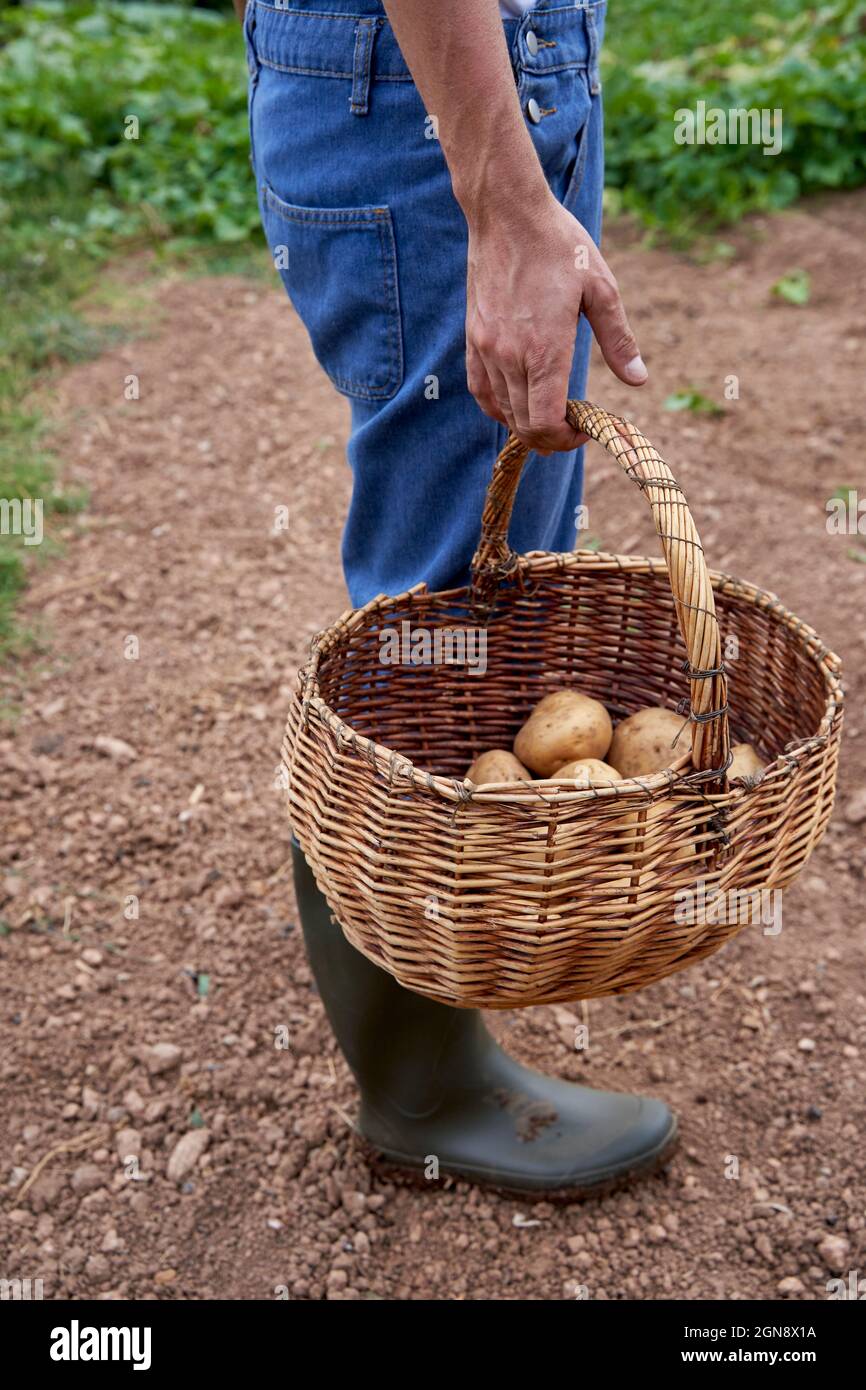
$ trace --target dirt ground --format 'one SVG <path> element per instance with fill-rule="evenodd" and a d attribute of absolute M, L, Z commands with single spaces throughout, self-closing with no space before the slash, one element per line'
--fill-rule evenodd
<path fill-rule="evenodd" d="M 57 405 L 65 481 L 89 488 L 90 507 L 63 527 L 63 554 L 35 570 L 23 617 L 42 624 L 40 644 L 2 674 L 2 1082 L 2 1276 L 43 1279 L 45 1298 L 437 1299 L 827 1298 L 827 1280 L 866 1269 L 863 1072 L 866 1038 L 863 678 L 864 541 L 826 532 L 825 500 L 840 486 L 866 488 L 862 462 L 866 196 L 856 194 L 751 224 L 735 233 L 736 258 L 702 265 L 640 246 L 624 227 L 607 244 L 653 378 L 638 396 L 594 363 L 590 397 L 633 417 L 668 458 L 689 493 L 711 563 L 775 591 L 843 656 L 849 697 L 838 811 L 826 839 L 785 901 L 784 931 L 775 939 L 751 927 L 721 954 L 634 997 L 589 1004 L 590 1049 L 573 1051 L 575 1010 L 542 1008 L 491 1018 L 491 1026 L 524 1061 L 594 1085 L 663 1095 L 682 1116 L 682 1147 L 665 1171 L 628 1191 L 567 1208 L 503 1199 L 456 1183 L 424 1192 L 370 1175 L 352 1132 L 355 1088 L 323 1018 L 297 928 L 275 767 L 291 681 L 312 633 L 345 607 L 337 547 L 350 484 L 342 453 L 348 412 L 319 370 L 279 286 L 236 279 L 171 280 L 158 286 L 159 320 L 149 332 L 62 376 Z M 589 458 L 590 531 L 610 550 L 656 553 L 649 509 L 597 448 Z M 718 401 L 732 373 L 741 393 L 718 418 L 662 410 L 669 392 L 695 385 Z M 812 300 L 802 308 L 772 300 L 770 286 L 795 266 L 811 272 Z M 275 506 L 289 507 L 290 528 L 273 535 Z M 129 374 L 140 378 L 140 400 L 124 399 Z"/>

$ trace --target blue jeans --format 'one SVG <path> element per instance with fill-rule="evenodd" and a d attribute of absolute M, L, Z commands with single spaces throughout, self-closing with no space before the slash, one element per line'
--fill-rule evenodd
<path fill-rule="evenodd" d="M 354 489 L 343 540 L 344 569 L 351 600 L 358 606 L 381 592 L 396 595 L 423 579 L 435 590 L 465 583 L 478 536 L 486 485 L 507 431 L 482 413 L 467 389 L 465 363 L 467 228 L 434 130 L 379 0 L 249 0 L 246 21 L 252 155 L 265 234 L 289 296 L 306 327 L 319 362 L 352 407 L 348 454 Z M 526 121 L 551 190 L 597 241 L 600 234 L 603 173 L 602 109 L 598 67 L 605 3 L 578 6 L 544 0 L 522 19 L 503 20 L 522 108 L 534 98 L 537 123 Z M 509 538 L 515 550 L 572 550 L 582 482 L 582 450 L 528 460 L 517 496 Z M 569 394 L 584 395 L 590 343 L 588 323 L 580 320 Z"/>

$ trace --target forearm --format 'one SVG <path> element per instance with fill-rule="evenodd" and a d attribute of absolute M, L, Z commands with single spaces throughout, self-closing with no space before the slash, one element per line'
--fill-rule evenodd
<path fill-rule="evenodd" d="M 239 20 L 243 21 L 246 4 L 246 0 L 233 0 L 234 9 Z"/>
<path fill-rule="evenodd" d="M 399 45 L 429 114 L 437 119 L 438 135 L 451 176 L 454 192 L 469 222 L 478 223 L 503 208 L 529 207 L 548 196 L 548 187 L 523 118 L 497 0 L 383 0 Z"/>

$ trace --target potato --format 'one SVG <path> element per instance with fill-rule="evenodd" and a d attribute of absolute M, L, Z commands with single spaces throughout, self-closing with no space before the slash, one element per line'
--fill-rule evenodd
<path fill-rule="evenodd" d="M 542 777 L 551 777 L 556 769 L 573 760 L 605 758 L 612 736 L 612 724 L 608 712 L 600 702 L 575 690 L 561 690 L 552 693 L 542 699 L 518 733 L 514 743 L 514 753 L 523 764 Z"/>
<path fill-rule="evenodd" d="M 558 779 L 569 779 L 591 786 L 601 786 L 621 780 L 619 772 L 612 766 L 597 758 L 574 759 L 554 771 L 553 776 Z"/>
<path fill-rule="evenodd" d="M 729 779 L 740 778 L 752 778 L 763 771 L 764 765 L 760 756 L 751 744 L 743 742 L 732 746 L 733 759 L 727 773 Z"/>
<path fill-rule="evenodd" d="M 672 745 L 675 738 L 683 729 L 685 717 L 663 707 L 647 707 L 624 719 L 615 730 L 607 759 L 624 778 L 643 776 L 669 768 L 689 749 L 690 743 L 684 731 L 675 749 Z"/>
<path fill-rule="evenodd" d="M 509 750 L 495 749 L 483 753 L 476 757 L 466 774 L 466 779 L 478 785 L 508 782 L 527 781 L 531 780 L 531 774 Z"/>

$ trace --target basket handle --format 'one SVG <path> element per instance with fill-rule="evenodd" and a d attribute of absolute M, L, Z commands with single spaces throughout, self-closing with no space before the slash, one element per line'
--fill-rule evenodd
<path fill-rule="evenodd" d="M 574 429 L 601 443 L 648 498 L 662 545 L 680 630 L 688 653 L 693 766 L 700 771 L 724 771 L 730 756 L 727 708 L 727 686 L 721 654 L 721 641 L 711 584 L 700 539 L 684 494 L 660 454 L 632 424 L 586 401 L 568 401 L 565 417 Z M 518 567 L 518 557 L 508 545 L 508 529 L 517 488 L 529 449 L 511 434 L 496 462 L 486 497 L 479 545 L 472 563 L 472 604 L 481 619 L 488 615 L 500 583 Z"/>

